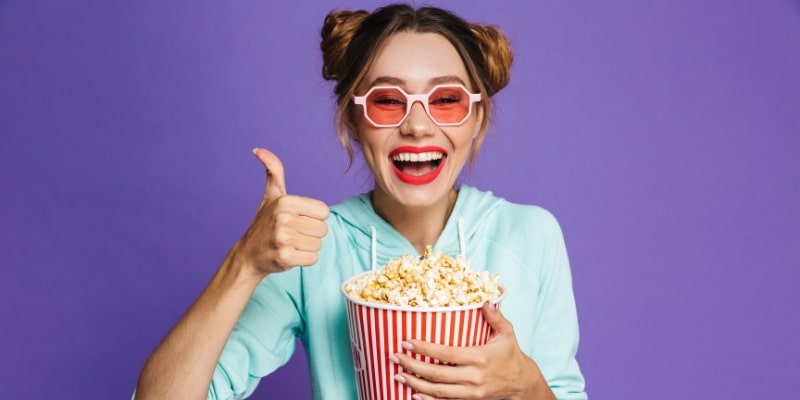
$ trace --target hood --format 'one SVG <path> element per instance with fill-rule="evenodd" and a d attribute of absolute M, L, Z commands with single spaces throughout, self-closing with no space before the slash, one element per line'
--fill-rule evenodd
<path fill-rule="evenodd" d="M 364 193 L 331 207 L 331 212 L 352 229 L 348 229 L 357 251 L 373 252 L 377 253 L 377 263 L 382 266 L 390 259 L 405 254 L 417 254 L 415 249 L 408 240 L 386 221 L 374 212 L 369 193 Z M 458 196 L 452 212 L 441 235 L 432 248 L 453 255 L 462 252 L 459 235 L 459 219 L 463 230 L 463 239 L 466 249 L 466 256 L 469 257 L 469 244 L 474 234 L 485 220 L 503 200 L 488 192 L 480 191 L 470 186 L 462 185 L 458 190 Z"/>

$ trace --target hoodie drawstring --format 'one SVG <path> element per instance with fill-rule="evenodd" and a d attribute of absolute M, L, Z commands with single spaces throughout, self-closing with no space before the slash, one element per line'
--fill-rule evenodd
<path fill-rule="evenodd" d="M 457 221 L 458 234 L 460 255 L 466 260 L 466 238 L 463 227 L 464 223 L 463 221 L 463 217 L 459 217 Z M 370 227 L 371 233 L 371 263 L 372 271 L 377 271 L 377 235 L 376 228 L 373 226 Z"/>
<path fill-rule="evenodd" d="M 371 253 L 372 271 L 377 271 L 377 235 L 375 227 L 371 225 Z"/>
<path fill-rule="evenodd" d="M 463 224 L 463 217 L 459 217 L 457 222 L 458 234 L 460 253 L 463 259 L 466 260 L 466 246 L 465 242 L 466 238 L 464 233 Z"/>

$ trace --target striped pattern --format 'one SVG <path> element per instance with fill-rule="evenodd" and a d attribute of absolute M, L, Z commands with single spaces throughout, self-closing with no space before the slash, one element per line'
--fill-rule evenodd
<path fill-rule="evenodd" d="M 373 306 L 353 301 L 347 296 L 347 315 L 359 395 L 360 400 L 386 400 L 405 399 L 410 400 L 414 393 L 411 389 L 397 382 L 392 378 L 402 370 L 398 365 L 391 363 L 389 359 L 390 355 L 401 351 L 425 362 L 439 363 L 439 360 L 414 354 L 401 348 L 401 341 L 415 339 L 451 346 L 473 346 L 485 344 L 491 333 L 491 326 L 484 320 L 481 310 L 481 305 L 470 307 L 459 307 L 451 310 L 415 308 L 399 309 L 399 307 Z M 492 306 L 499 307 L 499 301 Z"/>

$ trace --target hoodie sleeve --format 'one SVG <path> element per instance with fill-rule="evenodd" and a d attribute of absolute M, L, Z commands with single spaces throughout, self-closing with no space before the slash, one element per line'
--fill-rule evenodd
<path fill-rule="evenodd" d="M 290 360 L 295 348 L 295 336 L 303 330 L 304 325 L 301 316 L 300 267 L 291 270 L 272 275 L 263 280 L 251 297 L 245 309 L 236 324 L 217 363 L 209 389 L 207 398 L 211 400 L 223 400 L 244 399 L 254 392 L 261 378 L 272 372 Z M 130 399 L 135 400 L 135 391 Z"/>
<path fill-rule="evenodd" d="M 299 267 L 291 270 L 269 276 L 257 288 L 234 328 L 217 364 L 208 393 L 208 399 L 242 399 L 253 393 L 260 379 L 277 369 L 289 360 L 295 349 L 295 337 L 303 330 L 303 326 Z"/>
<path fill-rule="evenodd" d="M 547 211 L 537 207 L 538 221 L 537 225 L 541 228 L 539 240 L 543 242 L 542 257 L 543 264 L 540 271 L 536 310 L 535 326 L 532 340 L 534 344 L 532 357 L 537 363 L 543 375 L 558 399 L 583 400 L 588 398 L 585 392 L 585 382 L 576 360 L 576 356 L 579 339 L 579 333 L 576 306 L 573 292 L 571 272 L 562 231 L 556 219 Z"/>

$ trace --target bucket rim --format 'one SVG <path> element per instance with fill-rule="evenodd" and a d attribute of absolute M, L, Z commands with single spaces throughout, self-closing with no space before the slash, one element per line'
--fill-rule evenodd
<path fill-rule="evenodd" d="M 366 307 L 384 310 L 388 310 L 410 312 L 420 312 L 424 313 L 443 312 L 466 311 L 482 308 L 483 303 L 474 304 L 459 306 L 416 307 L 410 306 L 401 306 L 388 304 L 368 302 L 353 296 L 346 292 L 345 287 L 350 282 L 368 274 L 375 273 L 372 271 L 366 271 L 353 276 L 341 283 L 340 290 L 347 300 L 349 302 Z M 499 296 L 488 300 L 491 305 L 496 306 L 504 299 L 506 293 L 503 285 L 498 285 L 501 292 Z"/>

